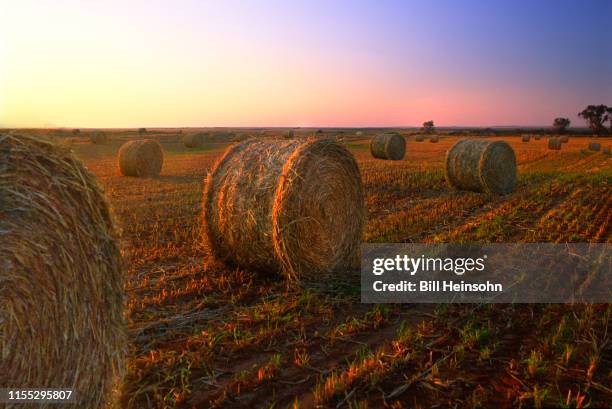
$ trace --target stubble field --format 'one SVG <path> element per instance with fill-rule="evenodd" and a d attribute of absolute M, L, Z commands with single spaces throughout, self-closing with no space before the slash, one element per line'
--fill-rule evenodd
<path fill-rule="evenodd" d="M 227 145 L 221 142 L 190 150 L 182 146 L 179 138 L 162 140 L 166 156 L 161 177 L 154 179 L 120 177 L 115 157 L 122 141 L 97 146 L 77 139 L 72 148 L 103 185 L 119 227 L 127 273 L 127 298 L 130 347 L 122 391 L 123 407 L 137 408 L 210 407 L 238 408 L 255 407 L 275 408 L 298 407 L 392 408 L 550 406 L 568 407 L 607 406 L 612 402 L 612 347 L 610 322 L 612 305 L 361 305 L 358 275 L 304 287 L 289 284 L 278 276 L 228 268 L 213 259 L 201 235 L 201 204 L 205 176 Z M 612 159 L 601 152 L 587 151 L 588 138 L 571 138 L 561 151 L 548 151 L 545 139 L 523 143 L 519 137 L 491 138 L 507 140 L 515 150 L 520 168 L 516 192 L 502 197 L 453 190 L 444 182 L 444 153 L 458 138 L 441 138 L 439 143 L 408 141 L 406 158 L 396 162 L 372 159 L 365 137 L 345 142 L 358 161 L 365 189 L 368 214 L 364 242 L 611 242 L 612 202 Z M 612 145 L 612 138 L 598 138 L 604 147 Z"/>

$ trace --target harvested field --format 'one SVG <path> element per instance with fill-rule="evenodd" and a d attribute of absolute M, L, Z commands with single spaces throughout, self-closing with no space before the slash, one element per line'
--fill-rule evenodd
<path fill-rule="evenodd" d="M 115 165 L 120 142 L 98 145 L 77 141 L 72 147 L 104 186 L 122 233 L 122 246 L 128 269 L 127 295 L 130 344 L 122 407 L 182 408 L 215 406 L 225 408 L 275 407 L 430 407 L 441 402 L 450 407 L 534 406 L 538 402 L 547 407 L 580 396 L 594 408 L 609 405 L 612 343 L 610 337 L 611 305 L 368 305 L 359 303 L 359 278 L 330 280 L 304 287 L 293 286 L 273 274 L 262 274 L 243 268 L 229 268 L 215 260 L 205 242 L 201 241 L 203 180 L 228 145 L 220 143 L 207 150 L 191 151 L 178 140 L 162 143 L 165 152 L 164 173 L 158 179 L 122 178 Z M 444 154 L 459 138 L 441 138 L 438 144 L 408 142 L 405 161 L 383 161 L 370 157 L 368 132 L 364 132 L 363 138 L 346 142 L 361 171 L 368 214 L 364 242 L 612 242 L 612 158 L 588 149 L 589 139 L 573 136 L 560 152 L 548 150 L 545 143 L 522 143 L 520 136 L 485 138 L 492 141 L 506 140 L 515 151 L 519 177 L 514 192 L 500 197 L 451 189 L 444 180 Z M 612 138 L 599 138 L 603 146 L 610 145 Z"/>

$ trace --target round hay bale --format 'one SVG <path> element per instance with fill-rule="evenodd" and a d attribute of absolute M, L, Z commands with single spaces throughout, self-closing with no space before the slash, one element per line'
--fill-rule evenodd
<path fill-rule="evenodd" d="M 248 140 L 228 148 L 209 174 L 204 194 L 204 230 L 213 253 L 216 257 L 232 264 L 257 270 L 282 272 L 287 278 L 307 280 L 321 279 L 321 274 L 345 271 L 356 259 L 365 219 L 364 193 L 358 167 L 351 153 L 340 144 L 331 139 L 311 139 L 305 140 Z"/>
<path fill-rule="evenodd" d="M 282 135 L 284 139 L 291 139 L 295 137 L 295 134 L 293 130 L 286 130 L 288 131 L 284 131 Z"/>
<path fill-rule="evenodd" d="M 363 131 L 356 131 L 355 135 L 359 137 L 359 136 L 363 136 Z"/>
<path fill-rule="evenodd" d="M 601 147 L 601 144 L 596 142 L 590 142 L 588 146 L 589 150 L 594 151 L 599 151 Z"/>
<path fill-rule="evenodd" d="M 163 163 L 163 150 L 161 146 L 157 141 L 151 140 L 133 140 L 122 145 L 118 153 L 119 161 L 119 166 L 121 174 L 125 176 L 146 177 L 155 177 L 159 175 L 161 171 Z"/>
<path fill-rule="evenodd" d="M 108 141 L 108 136 L 103 132 L 94 132 L 94 133 L 90 135 L 90 141 L 94 144 L 106 144 Z"/>
<path fill-rule="evenodd" d="M 69 149 L 39 137 L 0 135 L 0 206 L 0 347 L 0 386 L 15 388 L 73 388 L 77 403 L 68 405 L 74 408 L 101 408 L 114 399 L 112 392 L 122 373 L 122 363 L 127 341 L 124 320 L 124 278 L 121 258 L 114 227 L 103 192 L 93 176 Z M 49 407 L 57 405 L 44 404 L 36 407 Z"/>
<path fill-rule="evenodd" d="M 506 194 L 514 191 L 517 170 L 515 154 L 509 144 L 503 141 L 494 141 L 467 139 L 463 139 L 454 144 L 446 153 L 446 178 L 449 184 L 457 189 L 498 194 Z"/>
<path fill-rule="evenodd" d="M 603 153 L 606 155 L 611 155 L 611 148 L 608 146 L 603 149 Z"/>
<path fill-rule="evenodd" d="M 418 142 L 423 142 L 425 140 L 425 136 L 420 134 L 415 136 L 415 141 Z"/>
<path fill-rule="evenodd" d="M 548 143 L 548 149 L 553 150 L 560 150 L 561 148 L 561 142 L 559 138 L 549 138 Z"/>
<path fill-rule="evenodd" d="M 196 134 L 187 134 L 183 136 L 182 141 L 184 146 L 188 148 L 201 148 L 204 144 L 206 140 L 206 134 L 202 133 L 198 133 Z"/>
<path fill-rule="evenodd" d="M 370 145 L 370 150 L 373 157 L 381 159 L 400 160 L 405 156 L 406 147 L 405 149 L 405 139 L 400 135 L 393 133 L 387 133 L 374 136 L 371 140 Z"/>
<path fill-rule="evenodd" d="M 430 137 L 430 143 L 438 143 L 439 141 L 439 136 L 435 135 L 434 135 Z"/>
<path fill-rule="evenodd" d="M 536 135 L 535 134 L 534 139 L 538 141 L 541 140 L 541 135 Z"/>
<path fill-rule="evenodd" d="M 568 143 L 569 141 L 569 137 L 567 135 L 563 135 L 559 137 L 560 142 L 563 143 Z"/>
<path fill-rule="evenodd" d="M 530 140 L 530 135 L 522 135 L 522 142 L 529 142 Z"/>

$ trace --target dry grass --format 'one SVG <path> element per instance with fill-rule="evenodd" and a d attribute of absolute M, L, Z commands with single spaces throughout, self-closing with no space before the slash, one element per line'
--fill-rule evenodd
<path fill-rule="evenodd" d="M 445 172 L 448 183 L 457 189 L 498 194 L 506 194 L 512 192 L 516 183 L 516 160 L 514 151 L 510 145 L 502 141 L 494 141 L 470 139 L 465 139 L 457 142 L 446 152 Z"/>
<path fill-rule="evenodd" d="M 125 176 L 146 177 L 155 177 L 160 174 L 163 164 L 163 150 L 160 144 L 154 140 L 132 140 L 124 144 L 118 152 L 118 158 L 120 173 Z"/>
<path fill-rule="evenodd" d="M 213 252 L 221 259 L 237 265 L 263 271 L 281 271 L 292 279 L 316 278 L 322 273 L 345 271 L 350 268 L 361 239 L 364 215 L 363 204 L 363 190 L 357 166 L 351 154 L 339 144 L 328 139 L 312 139 L 304 141 L 264 140 L 251 139 L 228 149 L 210 174 L 204 196 L 205 228 Z"/>
<path fill-rule="evenodd" d="M 78 400 L 77 408 L 100 408 L 111 399 L 110 394 L 121 372 L 126 345 L 124 314 L 124 279 L 121 257 L 107 203 L 94 177 L 67 149 L 40 137 L 0 135 L 0 386 L 26 388 L 30 387 L 73 388 Z M 50 407 L 55 405 L 46 404 L 38 407 Z"/>
<path fill-rule="evenodd" d="M 588 146 L 589 150 L 594 151 L 599 151 L 601 148 L 601 144 L 596 142 L 590 142 Z"/>
<path fill-rule="evenodd" d="M 196 133 L 194 134 L 188 134 L 184 135 L 182 141 L 185 147 L 192 148 L 202 148 L 206 140 L 207 135 L 203 133 Z"/>
<path fill-rule="evenodd" d="M 553 150 L 561 150 L 561 144 L 562 146 L 560 139 L 555 137 L 552 137 L 548 139 L 548 149 Z"/>
<path fill-rule="evenodd" d="M 401 135 L 394 133 L 385 133 L 373 137 L 370 142 L 370 151 L 373 157 L 380 159 L 399 160 L 404 158 L 406 150 L 406 144 L 405 140 Z"/>
<path fill-rule="evenodd" d="M 104 144 L 108 143 L 109 139 L 108 135 L 104 132 L 99 131 L 95 132 L 94 132 L 89 136 L 91 143 L 96 144 Z"/>
<path fill-rule="evenodd" d="M 77 141 L 73 147 L 103 184 L 123 232 L 122 249 L 126 257 L 129 279 L 127 284 L 130 349 L 124 386 L 125 408 L 220 407 L 312 407 L 317 400 L 324 407 L 404 407 L 427 408 L 436 405 L 455 407 L 533 407 L 537 399 L 545 407 L 576 406 L 577 400 L 596 408 L 610 406 L 610 305 L 404 305 L 370 306 L 359 303 L 359 277 L 326 282 L 297 289 L 272 274 L 265 275 L 217 263 L 200 235 L 204 178 L 225 150 L 225 144 L 191 152 L 178 140 L 165 143 L 164 176 L 154 179 L 123 178 L 114 169 L 119 143 L 97 146 Z M 346 141 L 360 168 L 368 213 L 364 240 L 368 242 L 558 242 L 612 242 L 612 158 L 586 150 L 589 139 L 573 136 L 560 153 L 547 150 L 546 139 L 523 144 L 519 136 L 486 140 L 506 140 L 515 151 L 518 169 L 516 191 L 503 197 L 451 189 L 444 179 L 444 154 L 458 138 L 442 138 L 438 144 L 410 142 L 404 161 L 382 161 L 371 157 L 368 144 L 373 132 L 365 131 L 363 139 Z M 610 145 L 611 138 L 601 138 L 602 145 Z"/>

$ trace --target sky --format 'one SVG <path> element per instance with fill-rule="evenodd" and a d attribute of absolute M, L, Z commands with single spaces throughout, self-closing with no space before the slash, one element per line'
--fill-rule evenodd
<path fill-rule="evenodd" d="M 0 0 L 0 127 L 81 127 L 274 126 L 355 127 L 378 126 L 417 126 L 430 118 L 439 126 L 548 126 L 556 116 L 568 116 L 576 126 L 585 125 L 576 115 L 588 104 L 612 104 L 612 1 L 603 0 L 393 1 L 327 0 L 287 1 L 265 0 L 183 1 L 62 1 Z"/>

